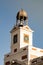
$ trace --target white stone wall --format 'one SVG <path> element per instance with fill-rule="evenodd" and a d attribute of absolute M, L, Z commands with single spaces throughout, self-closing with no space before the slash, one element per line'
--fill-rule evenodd
<path fill-rule="evenodd" d="M 32 32 L 31 29 L 26 26 L 20 28 L 20 48 L 27 46 L 32 45 L 33 40 L 32 40 Z M 24 42 L 24 34 L 27 34 L 29 36 L 29 43 L 26 43 Z M 27 28 L 26 28 L 27 27 Z M 28 28 L 28 29 L 27 28 Z"/>

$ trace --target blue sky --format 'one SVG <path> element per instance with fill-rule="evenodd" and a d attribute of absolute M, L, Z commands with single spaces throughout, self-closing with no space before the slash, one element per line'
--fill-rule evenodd
<path fill-rule="evenodd" d="M 11 44 L 10 46 L 11 41 L 10 36 L 11 38 L 10 33 L 10 31 L 15 24 L 16 22 L 16 15 L 18 11 L 22 8 L 23 9 L 27 12 L 28 16 L 28 24 L 33 31 L 34 29 L 33 38 L 33 45 L 35 46 L 43 49 L 43 0 L 0 0 L 0 61 L 1 65 L 5 64 L 4 63 L 4 54 L 8 53 L 10 50 L 10 48 Z"/>

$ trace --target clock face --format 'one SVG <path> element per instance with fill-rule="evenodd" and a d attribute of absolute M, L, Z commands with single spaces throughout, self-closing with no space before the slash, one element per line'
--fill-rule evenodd
<path fill-rule="evenodd" d="M 25 34 L 24 35 L 24 42 L 28 43 L 29 41 L 29 35 Z"/>

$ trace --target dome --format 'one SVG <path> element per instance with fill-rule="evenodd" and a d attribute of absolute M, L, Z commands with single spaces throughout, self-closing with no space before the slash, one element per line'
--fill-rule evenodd
<path fill-rule="evenodd" d="M 17 17 L 17 20 L 26 20 L 28 17 L 26 12 L 22 9 L 17 13 L 16 19 Z"/>

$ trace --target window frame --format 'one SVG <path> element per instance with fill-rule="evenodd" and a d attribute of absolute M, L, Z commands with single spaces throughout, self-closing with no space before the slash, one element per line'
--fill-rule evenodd
<path fill-rule="evenodd" d="M 27 58 L 27 55 L 23 55 L 22 57 L 22 61 L 23 60 Z"/>
<path fill-rule="evenodd" d="M 17 48 L 15 48 L 14 51 L 14 53 L 17 52 Z"/>
<path fill-rule="evenodd" d="M 14 44 L 17 43 L 18 39 L 18 35 L 16 33 L 13 37 L 13 42 Z"/>

